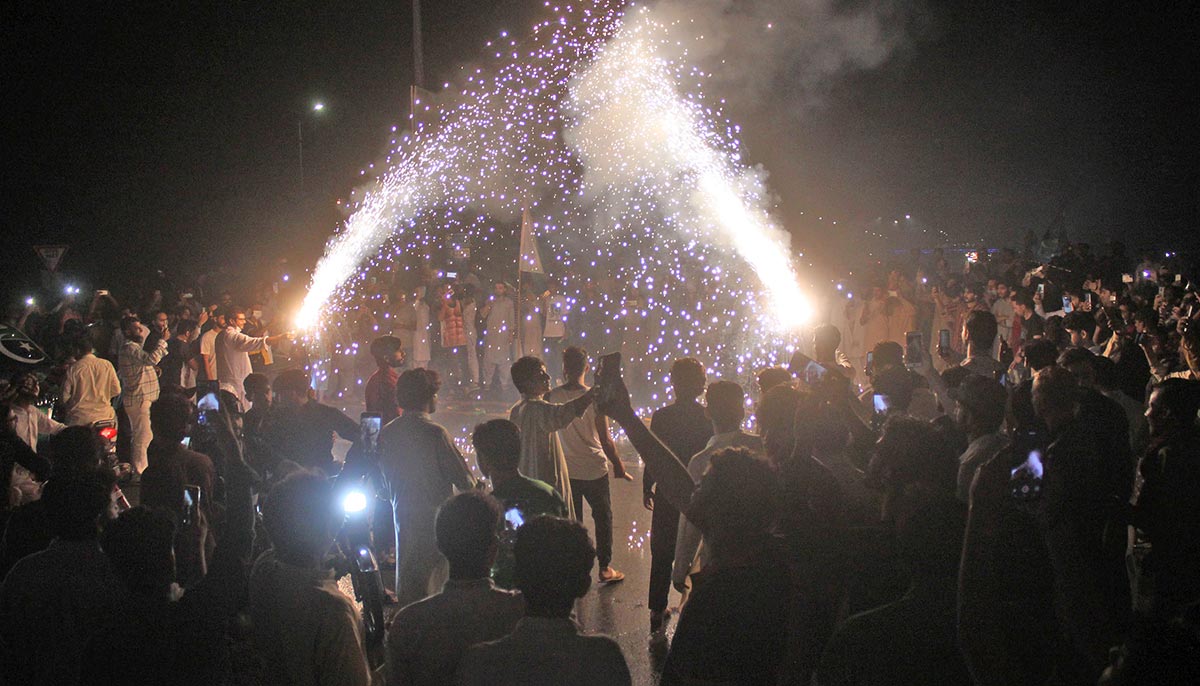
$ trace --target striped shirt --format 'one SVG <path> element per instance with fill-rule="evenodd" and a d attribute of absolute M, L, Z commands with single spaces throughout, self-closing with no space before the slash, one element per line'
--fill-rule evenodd
<path fill-rule="evenodd" d="M 122 404 L 132 404 L 145 401 L 155 401 L 159 396 L 160 390 L 156 366 L 167 353 L 166 340 L 160 339 L 154 349 L 149 352 L 145 351 L 141 343 L 136 341 L 126 341 L 121 347 L 118 358 L 118 375 L 122 389 Z"/>

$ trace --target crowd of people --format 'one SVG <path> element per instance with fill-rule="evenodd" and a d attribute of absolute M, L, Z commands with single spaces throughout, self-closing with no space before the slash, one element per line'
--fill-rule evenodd
<path fill-rule="evenodd" d="M 381 419 L 378 432 L 322 401 L 313 374 L 288 360 L 288 333 L 270 333 L 269 303 L 243 308 L 229 300 L 125 310 L 100 292 L 86 315 L 71 306 L 9 322 L 49 351 L 53 367 L 12 377 L 3 397 L 4 536 L 0 543 L 0 679 L 3 683 L 628 684 L 633 677 L 618 643 L 580 628 L 572 611 L 593 584 L 617 584 L 611 480 L 632 478 L 618 450 L 642 460 L 642 505 L 652 512 L 648 617 L 651 641 L 670 641 L 658 670 L 660 684 L 1200 684 L 1200 314 L 1188 272 L 1172 260 L 1128 259 L 1118 244 L 1100 256 L 1083 244 L 1061 244 L 1042 258 L 1009 250 L 901 255 L 831 283 L 830 307 L 798 343 L 792 366 L 757 369 L 751 379 L 721 374 L 713 361 L 681 356 L 665 368 L 671 399 L 647 414 L 609 364 L 587 385 L 593 361 L 562 301 L 529 338 L 518 345 L 517 310 L 502 282 L 478 313 L 468 289 L 452 280 L 438 287 L 436 315 L 424 297 L 410 308 L 417 326 L 361 331 L 373 372 L 361 387 L 367 416 Z M 384 505 L 372 511 L 375 547 L 395 551 L 395 613 L 376 641 L 329 563 L 346 517 L 339 494 L 360 481 L 375 486 Z M 481 383 L 519 395 L 506 414 L 477 424 L 469 438 L 478 472 L 436 418 L 444 377 L 461 397 Z M 435 331 L 448 355 L 434 361 L 427 337 Z M 335 436 L 353 444 L 342 459 Z"/>

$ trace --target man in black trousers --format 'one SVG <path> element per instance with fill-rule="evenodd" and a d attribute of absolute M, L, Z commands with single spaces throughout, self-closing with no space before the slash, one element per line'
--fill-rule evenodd
<path fill-rule="evenodd" d="M 679 358 L 672 364 L 670 375 L 675 401 L 653 413 L 650 430 L 685 464 L 697 453 L 704 449 L 712 434 L 712 426 L 703 407 L 697 400 L 706 388 L 706 375 L 703 365 L 694 358 Z M 644 472 L 643 495 L 645 508 L 653 511 L 651 533 L 651 573 L 649 585 L 648 606 L 651 612 L 650 624 L 652 633 L 660 631 L 665 623 L 679 517 L 679 511 L 664 498 L 655 498 L 655 478 L 648 467 Z"/>

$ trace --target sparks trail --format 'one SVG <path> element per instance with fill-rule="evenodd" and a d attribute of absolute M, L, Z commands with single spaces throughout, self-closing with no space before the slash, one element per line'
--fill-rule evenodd
<path fill-rule="evenodd" d="M 656 387 L 665 380 L 652 376 L 677 355 L 694 355 L 714 364 L 714 372 L 745 373 L 753 366 L 775 362 L 788 342 L 784 337 L 806 318 L 808 309 L 793 270 L 787 236 L 772 220 L 762 172 L 743 165 L 735 127 L 707 104 L 701 88 L 707 75 L 687 64 L 687 47 L 678 38 L 676 25 L 657 22 L 651 9 L 598 0 L 585 7 L 547 5 L 554 15 L 533 27 L 530 37 L 520 42 L 505 33 L 487 45 L 495 66 L 474 68 L 459 85 L 438 95 L 437 121 L 396 142 L 385 172 L 355 198 L 346 225 L 328 243 L 296 322 L 318 340 L 324 333 L 313 326 L 327 314 L 345 316 L 366 300 L 365 282 L 404 255 L 420 254 L 446 241 L 451 230 L 462 231 L 473 241 L 489 240 L 497 223 L 519 215 L 523 206 L 533 207 L 539 238 L 560 267 L 558 276 L 608 272 L 621 284 L 632 286 L 623 302 L 616 292 L 599 301 L 582 299 L 578 282 L 567 285 L 575 314 L 596 307 L 611 323 L 635 371 Z M 333 345 L 334 354 L 356 352 L 358 345 Z M 492 265 L 503 274 L 516 273 L 514 263 Z"/>

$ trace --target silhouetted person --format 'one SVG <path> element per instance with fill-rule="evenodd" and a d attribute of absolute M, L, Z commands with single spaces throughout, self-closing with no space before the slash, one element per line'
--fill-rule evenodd
<path fill-rule="evenodd" d="M 473 489 L 450 498 L 438 510 L 436 526 L 438 548 L 449 563 L 449 579 L 439 593 L 405 607 L 390 622 L 387 635 L 387 663 L 388 683 L 395 686 L 444 684 L 453 682 L 464 654 L 471 645 L 498 639 L 510 633 L 524 612 L 524 602 L 520 593 L 498 589 L 490 579 L 490 570 L 497 553 L 497 534 L 502 522 L 501 505 L 491 497 Z"/>
<path fill-rule="evenodd" d="M 50 685 L 79 683 L 83 650 L 89 638 L 123 608 L 125 593 L 97 541 L 100 520 L 109 510 L 114 479 L 111 474 L 95 470 L 51 479 L 41 499 L 54 537 L 48 548 L 17 561 L 0 584 L 0 643 L 4 681 L 11 684 Z"/>
<path fill-rule="evenodd" d="M 706 375 L 702 364 L 694 358 L 679 358 L 673 362 L 669 374 L 675 402 L 657 410 L 652 415 L 650 430 L 686 465 L 692 457 L 703 450 L 712 436 L 712 424 L 698 398 L 705 391 Z M 651 630 L 656 631 L 662 628 L 666 615 L 680 514 L 667 498 L 656 498 L 654 490 L 655 480 L 653 472 L 648 466 L 643 474 L 643 501 L 646 508 L 652 510 L 651 541 L 651 565 L 648 598 Z"/>
<path fill-rule="evenodd" d="M 435 371 L 417 368 L 405 372 L 397 381 L 397 401 L 404 414 L 390 423 L 381 431 L 379 465 L 393 509 L 397 553 L 396 582 L 397 599 L 404 605 L 424 598 L 445 580 L 445 564 L 436 547 L 435 520 L 437 509 L 457 487 L 460 491 L 472 488 L 475 482 L 463 458 L 444 427 L 431 421 L 430 416 L 436 409 L 440 382 Z"/>
<path fill-rule="evenodd" d="M 575 600 L 585 595 L 591 584 L 591 571 L 595 561 L 595 551 L 585 529 L 575 521 L 542 516 L 525 523 L 517 532 L 515 551 L 517 585 L 525 597 L 526 613 L 509 636 L 472 647 L 463 659 L 460 682 L 466 686 L 508 684 L 526 686 L 561 684 L 617 686 L 632 683 L 628 668 L 617 642 L 605 636 L 583 635 L 570 616 Z"/>
<path fill-rule="evenodd" d="M 273 546 L 255 562 L 249 584 L 250 615 L 253 622 L 255 645 L 265 661 L 265 675 L 269 683 L 366 685 L 372 681 L 363 645 L 362 620 L 353 600 L 342 593 L 328 568 L 323 564 L 344 515 L 335 502 L 333 485 L 322 475 L 307 470 L 291 474 L 273 488 L 263 505 L 263 524 Z"/>
<path fill-rule="evenodd" d="M 902 598 L 884 606 L 850 617 L 837 629 L 825 650 L 813 682 L 820 686 L 940 684 L 971 684 L 958 644 L 955 588 L 965 516 L 963 505 L 950 498 L 942 498 L 926 504 L 898 524 L 898 540 L 901 558 L 909 573 L 910 585 Z"/>

